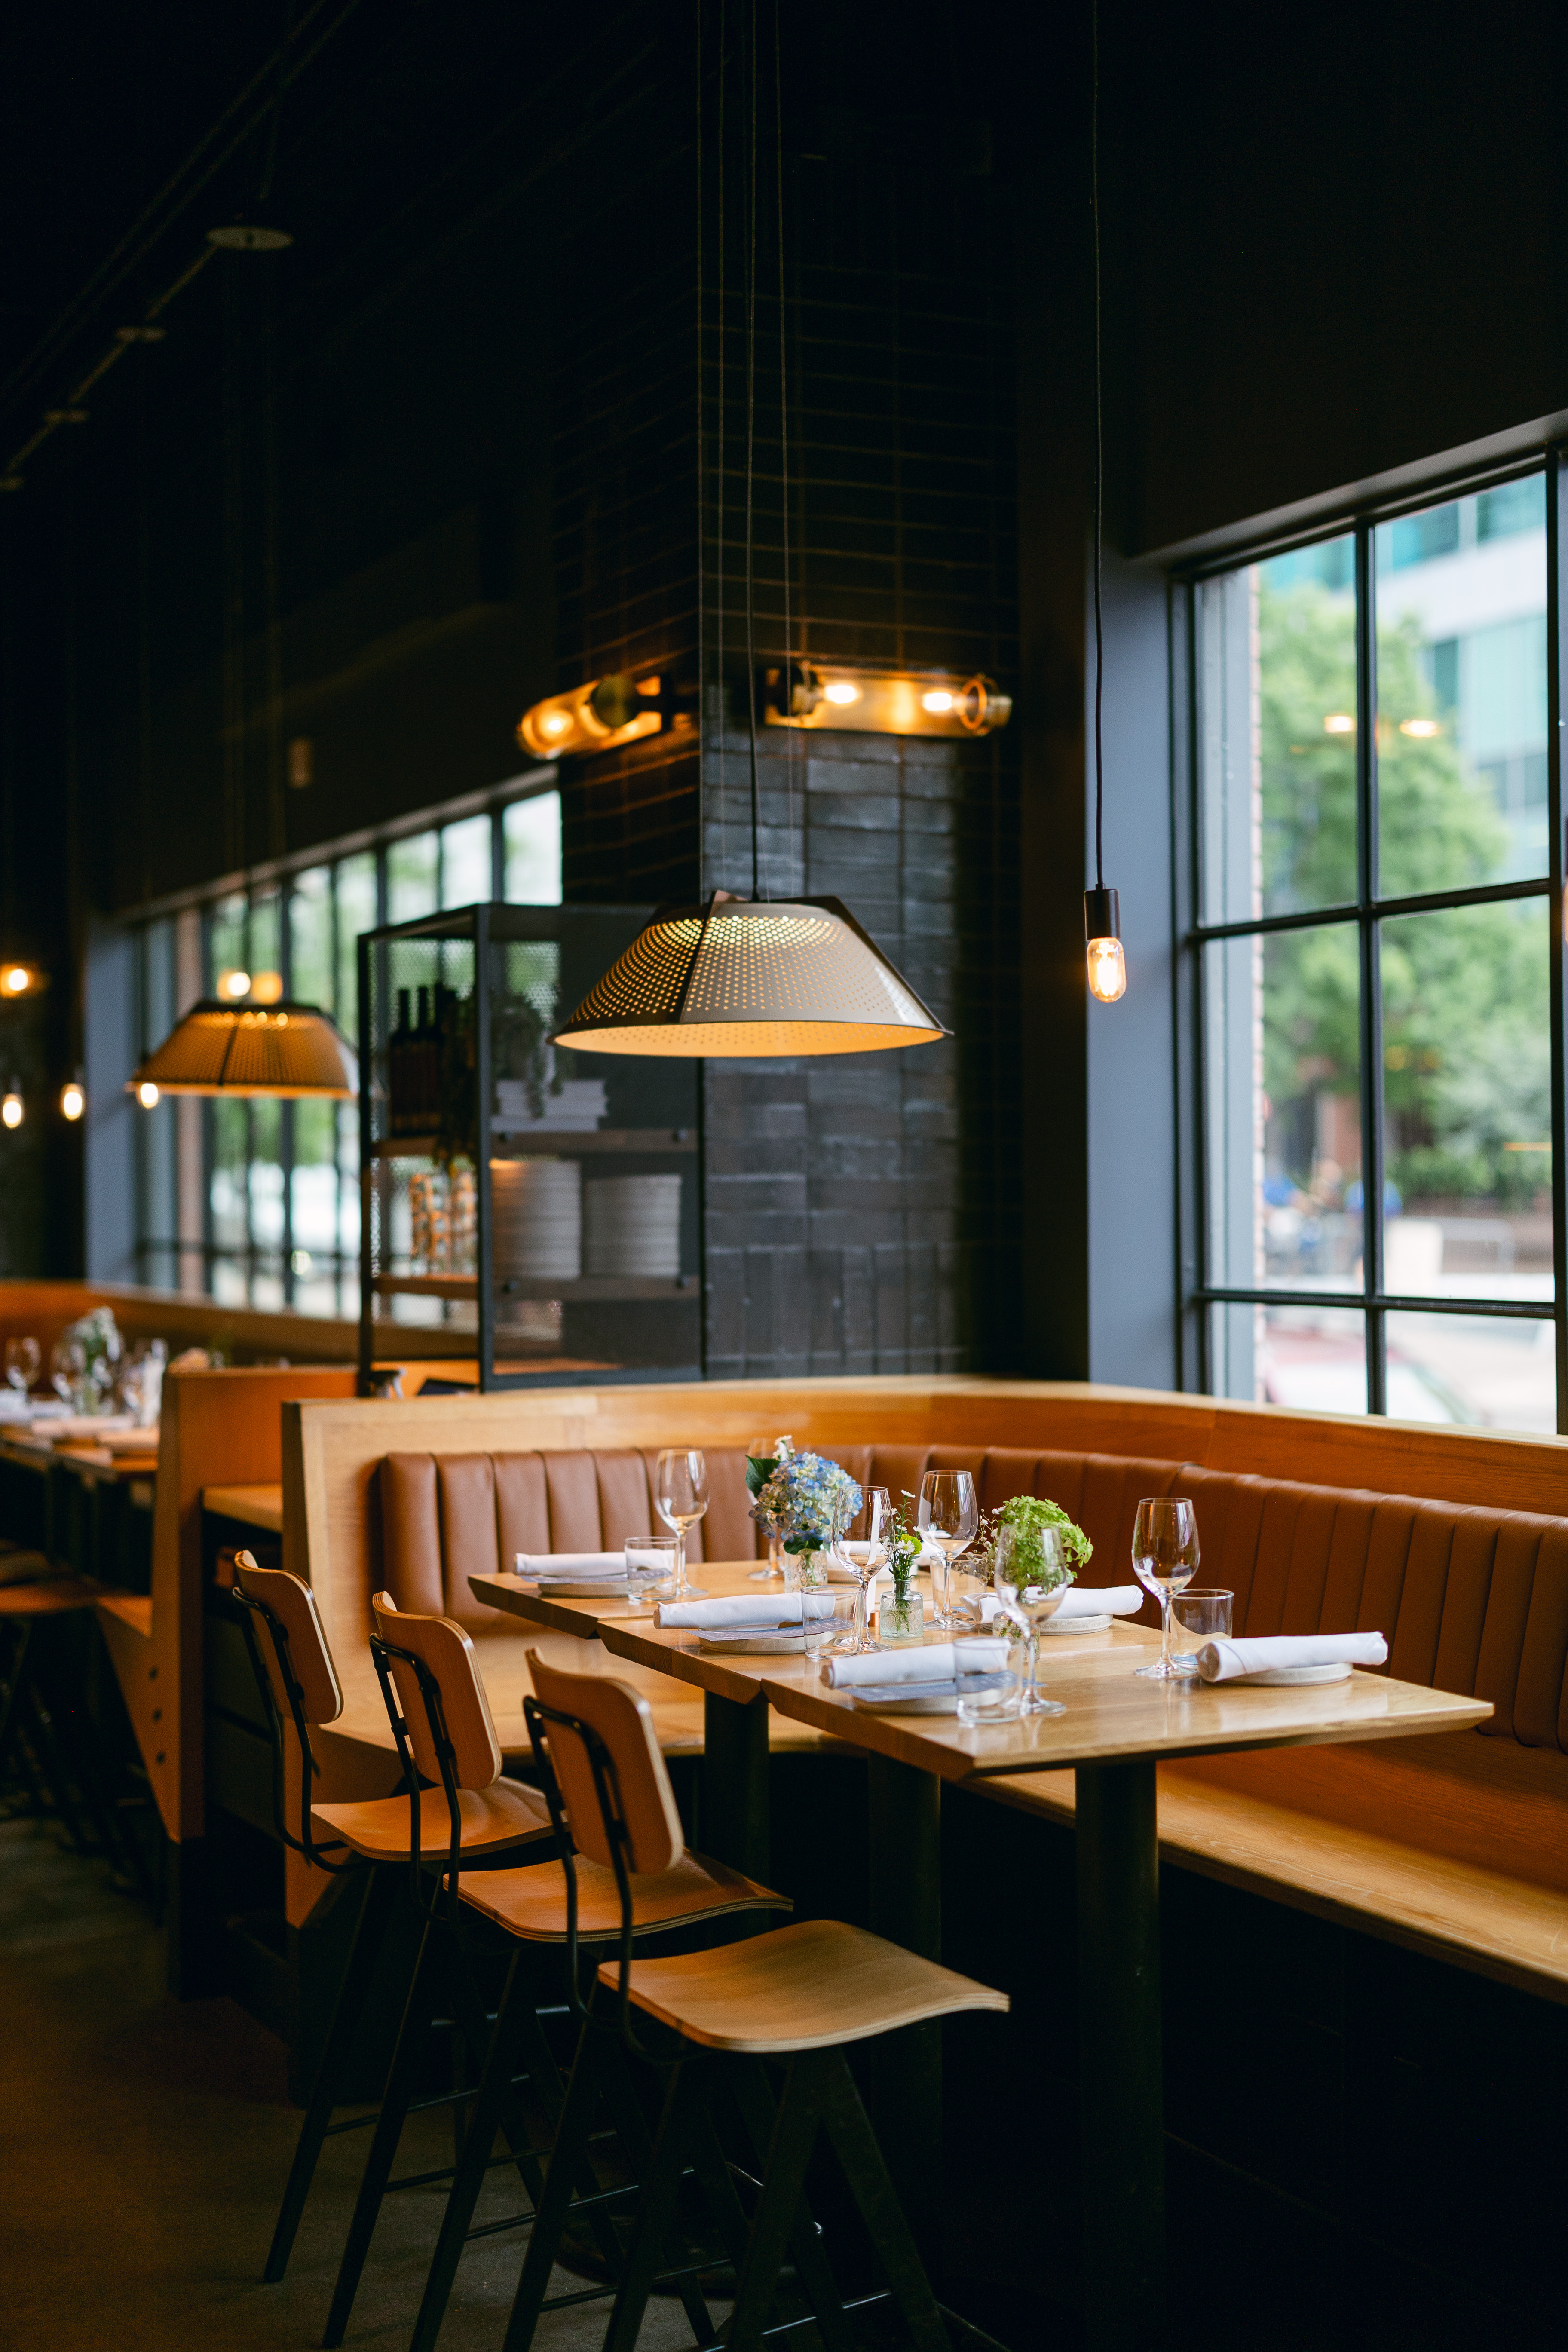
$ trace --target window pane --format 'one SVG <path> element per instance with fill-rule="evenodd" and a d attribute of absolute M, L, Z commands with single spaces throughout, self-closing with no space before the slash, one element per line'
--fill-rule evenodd
<path fill-rule="evenodd" d="M 389 922 L 410 920 L 437 911 L 437 834 L 432 831 L 392 843 L 386 849 Z"/>
<path fill-rule="evenodd" d="M 1394 1418 L 1483 1425 L 1550 1433 L 1556 1432 L 1555 1356 L 1552 1321 L 1405 1312 L 1386 1317 L 1388 1413 Z"/>
<path fill-rule="evenodd" d="M 254 991 L 265 1001 L 274 1001 L 282 992 L 281 973 L 281 904 L 278 893 L 274 892 L 252 899 L 249 924 L 249 970 Z"/>
<path fill-rule="evenodd" d="M 1543 477 L 1537 476 L 1381 526 L 1376 530 L 1380 892 L 1392 898 L 1547 872 L 1546 554 Z"/>
<path fill-rule="evenodd" d="M 1256 1398 L 1259 1401 L 1317 1412 L 1365 1413 L 1367 1409 L 1364 1317 L 1350 1308 L 1281 1307 L 1257 1309 L 1261 1328 Z"/>
<path fill-rule="evenodd" d="M 1547 902 L 1533 900 L 1448 909 L 1388 920 L 1381 927 L 1385 1144 L 1385 1285 L 1392 1294 L 1549 1299 L 1553 1296 Z"/>
<path fill-rule="evenodd" d="M 488 813 L 445 827 L 441 835 L 441 902 L 444 908 L 462 908 L 493 898 L 493 819 Z"/>
<path fill-rule="evenodd" d="M 377 919 L 375 857 L 374 851 L 341 859 L 336 869 L 338 916 L 338 981 L 335 1017 L 351 1042 L 358 1040 L 357 942 L 360 934 L 375 927 Z"/>
<path fill-rule="evenodd" d="M 510 803 L 503 812 L 505 898 L 513 904 L 560 905 L 562 898 L 561 795 L 557 793 L 545 793 Z"/>
<path fill-rule="evenodd" d="M 1341 1290 L 1361 1287 L 1363 1244 L 1361 1162 L 1358 945 L 1354 925 L 1342 924 L 1210 943 L 1204 954 L 1209 1280 L 1221 1288 L 1273 1285 Z"/>
<path fill-rule="evenodd" d="M 222 984 L 224 973 L 239 969 L 248 971 L 247 901 L 238 895 L 216 903 L 211 911 L 209 936 L 210 993 L 224 994 Z"/>
<path fill-rule="evenodd" d="M 1200 748 L 1203 809 L 1203 920 L 1215 923 L 1352 902 L 1357 895 L 1354 539 L 1348 536 L 1208 581 L 1199 589 Z"/>
<path fill-rule="evenodd" d="M 296 876 L 289 898 L 290 992 L 294 997 L 332 1013 L 335 1007 L 331 869 L 323 866 Z"/>

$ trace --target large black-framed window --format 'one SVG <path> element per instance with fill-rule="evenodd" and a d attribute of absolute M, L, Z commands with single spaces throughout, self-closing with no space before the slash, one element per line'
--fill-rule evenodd
<path fill-rule="evenodd" d="M 549 782 L 501 788 L 479 807 L 466 802 L 384 834 L 331 845 L 250 884 L 164 909 L 135 924 L 136 1030 L 143 1055 L 164 1037 L 178 1013 L 198 997 L 225 992 L 226 976 L 238 971 L 331 1012 L 352 1042 L 358 1041 L 357 938 L 378 925 L 495 898 L 520 903 L 559 903 L 561 889 L 560 790 Z M 136 1112 L 136 1278 L 151 1286 L 211 1295 L 218 1304 L 353 1318 L 359 1310 L 359 1118 L 355 1104 L 184 1099 Z"/>
<path fill-rule="evenodd" d="M 1183 1381 L 1213 1392 L 1331 1411 L 1568 1431 L 1568 1220 L 1564 1213 L 1561 709 L 1564 469 L 1555 448 L 1528 464 L 1348 515 L 1311 535 L 1192 572 L 1176 583 L 1176 660 L 1184 704 L 1177 780 L 1178 1055 L 1182 1064 Z"/>

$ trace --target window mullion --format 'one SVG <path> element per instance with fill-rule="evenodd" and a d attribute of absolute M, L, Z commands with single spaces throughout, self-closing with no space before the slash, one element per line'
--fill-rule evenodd
<path fill-rule="evenodd" d="M 1375 591 L 1373 526 L 1363 518 L 1356 528 L 1356 604 L 1358 879 L 1361 996 L 1360 1015 L 1364 1293 L 1371 1298 L 1384 1291 L 1383 1238 L 1382 1027 L 1379 937 L 1372 909 L 1379 890 L 1376 740 Z M 1370 1413 L 1386 1412 L 1386 1357 L 1384 1313 L 1370 1306 L 1365 1318 L 1367 1409 Z"/>
<path fill-rule="evenodd" d="M 1564 1013 L 1564 876 L 1562 760 L 1563 633 L 1567 603 L 1562 593 L 1565 541 L 1563 506 L 1568 497 L 1568 471 L 1561 446 L 1548 451 L 1546 477 L 1547 593 L 1547 765 L 1549 856 L 1549 986 L 1551 1066 L 1552 1239 L 1557 1430 L 1568 1435 L 1568 1149 L 1565 1145 Z"/>

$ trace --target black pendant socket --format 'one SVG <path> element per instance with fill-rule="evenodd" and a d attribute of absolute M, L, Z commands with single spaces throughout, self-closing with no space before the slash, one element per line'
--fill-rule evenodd
<path fill-rule="evenodd" d="M 1102 887 L 1087 890 L 1085 894 L 1085 941 L 1098 938 L 1121 938 L 1119 894 L 1116 889 Z"/>

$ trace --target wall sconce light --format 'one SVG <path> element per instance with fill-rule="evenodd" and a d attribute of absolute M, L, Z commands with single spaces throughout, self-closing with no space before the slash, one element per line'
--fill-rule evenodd
<path fill-rule="evenodd" d="M 80 1071 L 63 1087 L 60 1097 L 60 1110 L 67 1122 L 76 1123 L 83 1117 L 86 1107 L 85 1086 Z"/>
<path fill-rule="evenodd" d="M 689 727 L 689 714 L 675 709 L 671 681 L 660 673 L 640 677 L 619 673 L 545 700 L 529 709 L 515 730 L 521 747 L 544 758 L 611 750 L 662 731 L 667 727 Z"/>
<path fill-rule="evenodd" d="M 7 1001 L 39 993 L 47 984 L 45 976 L 37 966 L 12 959 L 0 967 L 0 992 Z"/>
<path fill-rule="evenodd" d="M 156 1084 L 150 1081 L 142 1081 L 135 1086 L 136 1098 L 141 1108 L 148 1111 L 156 1107 L 160 1098 L 160 1090 Z"/>
<path fill-rule="evenodd" d="M 25 1113 L 19 1078 L 13 1077 L 8 1089 L 0 1104 L 0 1119 L 7 1129 L 16 1129 L 23 1122 Z"/>
<path fill-rule="evenodd" d="M 1006 725 L 1012 699 L 984 676 L 934 671 L 901 671 L 795 657 L 785 664 L 763 670 L 763 715 L 768 725 L 957 738 L 983 735 Z"/>

